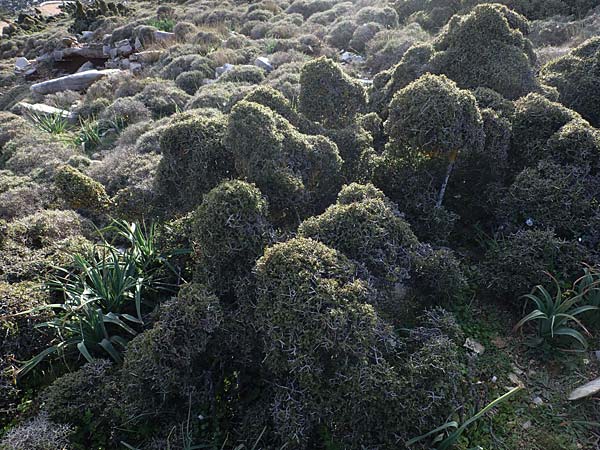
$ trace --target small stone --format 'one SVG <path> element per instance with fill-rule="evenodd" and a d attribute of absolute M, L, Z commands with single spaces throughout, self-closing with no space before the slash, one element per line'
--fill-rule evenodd
<path fill-rule="evenodd" d="M 92 39 L 94 35 L 94 32 L 92 31 L 82 31 L 82 40 L 87 40 L 85 41 Z"/>
<path fill-rule="evenodd" d="M 215 71 L 216 77 L 219 77 L 225 73 L 233 69 L 234 67 L 234 65 L 227 63 L 222 66 L 218 67 L 217 67 Z"/>
<path fill-rule="evenodd" d="M 532 422 L 529 420 L 527 421 L 522 424 L 522 428 L 526 430 L 530 428 L 532 426 Z"/>
<path fill-rule="evenodd" d="M 268 72 L 270 72 L 274 69 L 268 58 L 264 57 L 257 57 L 254 64 L 258 67 Z"/>
<path fill-rule="evenodd" d="M 520 379 L 517 374 L 513 373 L 510 373 L 508 376 L 509 380 L 514 384 L 518 386 L 523 386 L 523 382 Z"/>
<path fill-rule="evenodd" d="M 87 61 L 87 62 L 80 66 L 76 73 L 79 73 L 84 72 L 90 70 L 94 70 L 95 68 L 94 64 L 90 61 Z"/>
<path fill-rule="evenodd" d="M 537 406 L 539 406 L 543 404 L 544 403 L 541 397 L 537 396 L 532 399 L 532 403 Z"/>
<path fill-rule="evenodd" d="M 572 391 L 567 399 L 572 401 L 581 399 L 595 394 L 600 392 L 600 378 L 598 378 Z"/>
<path fill-rule="evenodd" d="M 594 354 L 594 358 L 595 356 L 596 360 L 600 360 L 600 350 L 595 351 L 593 352 Z"/>
<path fill-rule="evenodd" d="M 30 64 L 29 60 L 27 58 L 23 57 L 18 57 L 16 60 L 15 65 L 15 69 L 21 71 L 26 69 Z"/>
<path fill-rule="evenodd" d="M 139 73 L 142 69 L 143 65 L 137 62 L 131 62 L 129 66 L 129 68 L 132 72 L 137 73 Z"/>
<path fill-rule="evenodd" d="M 360 64 L 364 62 L 364 58 L 361 56 L 357 54 L 350 52 L 347 51 L 342 53 L 340 57 L 340 61 L 347 64 L 352 63 Z"/>
<path fill-rule="evenodd" d="M 483 354 L 485 352 L 485 348 L 484 346 L 473 339 L 469 338 L 467 338 L 463 346 L 468 349 L 479 355 Z"/>
<path fill-rule="evenodd" d="M 493 376 L 491 380 L 493 382 L 491 383 L 496 383 L 498 379 L 497 376 Z"/>

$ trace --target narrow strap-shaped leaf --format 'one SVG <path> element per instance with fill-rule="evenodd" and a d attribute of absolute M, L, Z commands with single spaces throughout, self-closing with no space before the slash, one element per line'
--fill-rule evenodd
<path fill-rule="evenodd" d="M 84 342 L 82 341 L 77 344 L 77 347 L 79 351 L 84 357 L 88 362 L 93 362 L 93 358 L 89 352 Z"/>
<path fill-rule="evenodd" d="M 420 436 L 414 438 L 406 442 L 405 446 L 409 446 L 421 441 L 431 436 L 442 432 L 450 428 L 458 428 L 458 423 L 455 421 L 450 421 L 441 426 L 434 429 L 427 433 Z"/>

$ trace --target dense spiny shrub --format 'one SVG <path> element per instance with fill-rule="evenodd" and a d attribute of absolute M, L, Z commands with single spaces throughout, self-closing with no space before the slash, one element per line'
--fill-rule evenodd
<path fill-rule="evenodd" d="M 268 208 L 266 200 L 255 186 L 239 180 L 234 180 L 221 183 L 205 195 L 201 205 L 194 212 L 191 225 L 191 239 L 198 250 L 198 269 L 209 286 L 213 287 L 218 293 L 226 293 L 230 289 L 234 289 L 248 278 L 256 260 L 273 238 L 271 228 L 268 221 Z"/>
<path fill-rule="evenodd" d="M 546 144 L 546 153 L 548 157 L 561 164 L 572 164 L 585 166 L 597 173 L 600 166 L 600 131 L 593 127 L 583 120 L 574 119 L 565 125 L 552 135 Z"/>
<path fill-rule="evenodd" d="M 219 77 L 219 82 L 232 82 L 239 83 L 258 84 L 264 81 L 265 75 L 264 70 L 256 66 L 250 65 L 240 65 L 234 67 Z"/>
<path fill-rule="evenodd" d="M 343 360 L 336 362 L 335 357 L 360 351 L 362 344 L 373 332 L 377 319 L 372 307 L 366 303 L 368 291 L 366 285 L 354 278 L 356 267 L 340 253 L 314 240 L 303 238 L 296 238 L 284 243 L 274 245 L 266 250 L 264 256 L 257 261 L 256 270 L 258 298 L 256 320 L 266 340 L 266 365 L 274 374 L 282 376 L 296 372 L 299 378 L 318 384 L 318 376 L 324 373 L 326 364 L 343 364 Z M 352 339 L 344 339 L 333 331 L 338 328 L 325 326 L 329 320 L 336 322 L 336 309 L 341 319 L 345 316 L 349 322 L 344 334 Z M 350 318 L 361 311 L 364 315 L 357 323 Z M 331 358 L 323 358 L 323 354 L 329 354 Z"/>
<path fill-rule="evenodd" d="M 414 23 L 400 29 L 384 30 L 379 32 L 370 38 L 363 48 L 367 55 L 366 65 L 374 75 L 399 63 L 406 52 L 411 46 L 421 41 L 427 41 L 431 37 L 418 24 Z M 366 24 L 359 27 L 356 31 L 351 42 L 351 46 L 361 52 L 361 46 L 356 44 L 361 34 L 367 33 L 361 37 L 360 42 L 364 41 L 369 35 L 366 30 L 373 30 L 372 24 Z"/>
<path fill-rule="evenodd" d="M 342 20 L 334 25 L 331 29 L 326 37 L 326 41 L 330 46 L 335 47 L 339 49 L 344 49 L 348 48 L 349 43 L 353 36 L 355 31 L 358 26 L 356 22 L 352 20 Z"/>
<path fill-rule="evenodd" d="M 349 183 L 351 184 L 344 185 L 340 191 L 337 198 L 337 204 L 342 205 L 349 205 L 356 202 L 360 202 L 368 200 L 380 200 L 385 202 L 389 200 L 382 191 L 370 183 L 363 184 L 357 183 Z"/>
<path fill-rule="evenodd" d="M 60 425 L 51 421 L 44 415 L 39 415 L 9 430 L 0 442 L 0 446 L 4 449 L 9 450 L 62 450 L 70 448 L 70 443 L 69 436 L 74 433 L 74 429 L 67 425 Z"/>
<path fill-rule="evenodd" d="M 134 97 L 140 101 L 151 111 L 154 118 L 156 119 L 171 115 L 178 111 L 183 110 L 185 106 L 191 97 L 177 85 L 171 81 L 163 80 L 157 80 L 149 83 L 144 87 L 142 91 Z"/>
<path fill-rule="evenodd" d="M 492 89 L 484 87 L 479 87 L 471 91 L 477 100 L 478 105 L 481 110 L 488 108 L 493 110 L 500 116 L 509 119 L 514 115 L 515 106 L 513 102 L 504 98 L 497 92 Z"/>
<path fill-rule="evenodd" d="M 87 209 L 95 211 L 101 211 L 109 205 L 109 200 L 105 190 L 101 184 L 77 170 L 69 166 L 63 166 L 56 172 L 54 183 L 62 199 L 73 209 Z"/>
<path fill-rule="evenodd" d="M 452 250 L 443 247 L 437 249 L 427 244 L 420 244 L 412 253 L 412 270 L 411 274 L 413 291 L 411 294 L 422 304 L 430 303 L 435 305 L 449 299 L 458 299 L 463 298 L 467 291 L 468 285 L 465 275 L 458 259 Z"/>
<path fill-rule="evenodd" d="M 294 387 L 297 394 L 283 397 L 282 392 L 275 394 L 278 398 L 272 408 L 275 430 L 283 443 L 290 442 L 298 448 L 310 448 L 310 438 L 319 422 L 326 424 L 330 430 L 338 429 L 341 435 L 348 427 L 350 418 L 328 413 L 329 409 L 340 410 L 344 409 L 340 401 L 349 406 L 342 380 L 357 379 L 371 380 L 375 383 L 372 394 L 381 401 L 385 399 L 376 373 L 390 381 L 394 379 L 394 369 L 387 364 L 383 357 L 376 362 L 369 355 L 371 346 L 379 346 L 379 334 L 387 331 L 380 322 L 372 306 L 367 304 L 367 288 L 362 282 L 354 280 L 354 265 L 338 252 L 310 239 L 297 238 L 282 244 L 278 244 L 266 250 L 265 254 L 257 263 L 257 283 L 258 297 L 256 320 L 264 341 L 266 355 L 265 364 L 279 381 L 279 385 Z M 359 437 L 365 439 L 373 420 L 369 420 L 360 427 Z M 359 378 L 357 372 L 371 372 Z M 400 390 L 400 386 L 395 385 L 394 394 Z M 287 420 L 290 414 L 295 415 L 294 420 Z M 366 410 L 370 409 L 368 405 L 362 405 Z M 383 418 L 377 413 L 377 421 Z"/>
<path fill-rule="evenodd" d="M 206 416 L 210 413 L 209 408 L 212 382 L 210 370 L 210 360 L 207 355 L 211 338 L 221 325 L 223 316 L 219 300 L 205 286 L 193 283 L 185 285 L 181 288 L 177 297 L 161 305 L 159 318 L 152 328 L 137 336 L 128 345 L 120 375 L 119 383 L 123 400 L 121 405 L 127 417 L 135 417 L 134 422 L 143 423 L 151 419 L 154 430 L 161 428 L 155 422 L 167 421 L 171 423 L 177 419 L 184 421 L 189 407 L 196 417 L 199 414 Z M 187 405 L 182 410 L 181 405 Z"/>
<path fill-rule="evenodd" d="M 585 42 L 566 55 L 545 65 L 541 71 L 541 80 L 545 83 L 558 89 L 560 102 L 578 112 L 595 126 L 600 126 L 600 98 L 596 88 L 600 80 L 597 68 L 597 63 L 600 53 L 600 38 L 595 37 Z"/>
<path fill-rule="evenodd" d="M 377 74 L 374 79 L 372 88 L 370 91 L 369 101 L 372 110 L 377 111 L 383 118 L 387 117 L 387 109 L 395 93 L 409 84 L 428 71 L 427 64 L 434 52 L 434 48 L 429 44 L 418 44 L 411 47 L 403 54 L 402 58 L 398 64 L 388 71 L 384 71 Z"/>
<path fill-rule="evenodd" d="M 327 130 L 324 134 L 336 144 L 343 161 L 342 171 L 346 181 L 357 181 L 367 179 L 368 170 L 362 166 L 362 155 L 372 151 L 373 140 L 370 134 L 359 126 L 353 125 L 342 129 Z"/>
<path fill-rule="evenodd" d="M 209 59 L 195 54 L 187 54 L 185 55 L 177 56 L 173 59 L 161 69 L 160 74 L 162 78 L 174 80 L 182 73 L 194 70 L 200 71 L 204 73 L 206 78 L 211 78 L 214 74 L 214 70 Z"/>
<path fill-rule="evenodd" d="M 348 44 L 350 49 L 360 53 L 364 52 L 367 45 L 383 28 L 380 24 L 371 22 L 358 26 L 353 33 L 351 38 Z"/>
<path fill-rule="evenodd" d="M 299 13 L 306 19 L 316 13 L 325 11 L 330 9 L 334 7 L 338 0 L 296 0 L 286 9 L 286 13 L 290 14 Z"/>
<path fill-rule="evenodd" d="M 132 98 L 127 97 L 118 99 L 104 110 L 99 117 L 101 121 L 110 124 L 117 122 L 119 128 L 124 128 L 129 125 L 140 122 L 149 120 L 151 117 L 151 111 L 146 107 L 142 101 Z"/>
<path fill-rule="evenodd" d="M 202 201 L 202 195 L 217 185 L 220 181 L 233 175 L 233 153 L 226 148 L 222 141 L 225 135 L 227 124 L 223 118 L 210 118 L 194 117 L 186 120 L 176 121 L 164 129 L 160 138 L 160 146 L 163 157 L 158 167 L 155 184 L 159 202 L 172 211 L 190 211 Z"/>
<path fill-rule="evenodd" d="M 17 415 L 17 409 L 24 393 L 16 383 L 13 377 L 20 361 L 27 360 L 48 346 L 51 337 L 39 332 L 34 326 L 50 318 L 49 312 L 39 311 L 18 315 L 25 311 L 40 307 L 50 301 L 46 292 L 43 291 L 37 283 L 31 282 L 10 283 L 0 282 L 0 313 L 4 319 L 0 323 L 0 331 L 3 337 L 2 350 L 0 357 L 0 422 L 3 426 L 13 420 Z M 0 253 L 7 254 L 12 243 L 3 244 L 0 241 Z M 0 257 L 0 267 L 5 263 L 4 258 Z M 3 226 L 0 224 L 0 233 L 4 233 Z"/>
<path fill-rule="evenodd" d="M 553 102 L 538 94 L 530 94 L 515 102 L 515 111 L 513 121 L 513 139 L 509 154 L 509 164 L 516 173 L 525 167 L 534 165 L 546 156 L 545 145 L 549 138 L 572 120 L 580 118 L 578 114 L 558 103 Z"/>
<path fill-rule="evenodd" d="M 197 30 L 194 24 L 187 22 L 178 22 L 173 28 L 173 32 L 177 41 L 180 42 L 185 42 L 189 41 L 192 36 L 196 34 Z"/>
<path fill-rule="evenodd" d="M 483 142 L 482 121 L 475 99 L 471 93 L 457 88 L 456 84 L 444 76 L 424 75 L 398 92 L 394 97 L 389 107 L 389 115 L 385 125 L 386 132 L 393 141 L 422 151 L 427 154 L 448 153 L 465 149 L 471 147 L 481 148 Z"/>
<path fill-rule="evenodd" d="M 542 161 L 536 167 L 524 169 L 521 173 L 517 175 L 507 194 L 500 205 L 501 217 L 514 227 L 523 227 L 528 226 L 543 229 L 553 229 L 559 237 L 572 239 L 582 238 L 587 228 L 592 226 L 593 218 L 599 214 L 598 206 L 595 200 L 598 196 L 597 179 L 589 177 L 586 169 L 576 166 L 571 166 L 553 162 Z"/>
<path fill-rule="evenodd" d="M 341 252 L 351 259 L 365 266 L 373 276 L 377 277 L 381 282 L 394 284 L 403 281 L 408 277 L 410 269 L 410 251 L 418 242 L 409 225 L 392 207 L 387 199 L 369 198 L 351 203 L 332 205 L 321 215 L 307 219 L 299 226 L 298 236 L 314 239 Z M 363 189 L 374 191 L 373 194 L 383 194 L 371 185 Z M 344 200 L 349 197 L 348 193 L 341 193 Z M 351 189 L 356 190 L 357 185 Z"/>
<path fill-rule="evenodd" d="M 534 70 L 535 58 L 530 42 L 523 37 L 523 32 L 527 32 L 527 20 L 502 5 L 486 4 L 477 6 L 466 16 L 454 16 L 442 34 L 435 40 L 434 45 L 437 51 L 430 62 L 433 72 L 444 73 L 464 88 L 488 87 L 495 90 L 507 98 L 514 99 L 538 88 Z"/>
<path fill-rule="evenodd" d="M 175 84 L 181 89 L 190 95 L 194 95 L 197 90 L 202 86 L 204 81 L 206 78 L 205 73 L 201 71 L 191 71 L 187 72 L 184 72 L 177 76 L 175 80 Z"/>
<path fill-rule="evenodd" d="M 89 431 L 98 431 L 103 426 L 108 428 L 107 423 L 110 419 L 111 402 L 115 400 L 108 388 L 107 380 L 112 366 L 110 361 L 100 359 L 85 365 L 77 371 L 66 374 L 54 381 L 42 394 L 43 404 L 43 410 L 51 420 L 57 423 L 68 424 L 81 428 L 90 425 L 90 415 L 93 423 Z M 98 391 L 103 391 L 103 395 L 97 395 Z"/>
<path fill-rule="evenodd" d="M 254 85 L 229 82 L 220 82 L 202 86 L 190 100 L 186 106 L 186 110 L 201 108 L 215 108 L 225 113 L 230 112 L 231 108 L 249 92 L 253 89 Z"/>
<path fill-rule="evenodd" d="M 300 75 L 300 86 L 299 111 L 311 120 L 318 122 L 328 128 L 342 128 L 350 124 L 354 121 L 356 114 L 362 110 L 366 101 L 364 89 L 359 82 L 352 79 L 336 64 L 332 60 L 322 57 L 305 64 Z"/>
<path fill-rule="evenodd" d="M 472 146 L 467 147 L 462 150 L 456 162 L 448 189 L 450 194 L 447 199 L 447 206 L 453 211 L 459 214 L 463 224 L 470 224 L 488 222 L 492 215 L 492 211 L 496 204 L 495 197 L 497 190 L 504 184 L 508 163 L 508 154 L 511 138 L 511 124 L 509 120 L 500 116 L 493 109 L 481 109 L 485 139 L 484 145 L 480 147 Z"/>
<path fill-rule="evenodd" d="M 440 157 L 431 158 L 417 151 L 388 146 L 382 155 L 373 154 L 364 156 L 365 160 L 364 165 L 369 168 L 370 178 L 373 184 L 384 192 L 400 209 L 405 214 L 415 233 L 421 240 L 438 244 L 446 243 L 457 219 L 456 214 L 446 209 L 443 205 L 439 207 L 435 205 L 439 199 L 439 188 L 447 170 L 448 160 Z"/>
<path fill-rule="evenodd" d="M 6 227 L 6 236 L 14 241 L 32 248 L 43 248 L 53 243 L 70 237 L 74 237 L 82 235 L 91 236 L 93 228 L 90 222 L 86 220 L 74 211 L 48 210 L 44 210 L 28 216 L 11 221 Z"/>
<path fill-rule="evenodd" d="M 234 154 L 236 168 L 239 174 L 255 184 L 267 198 L 273 218 L 278 221 L 292 222 L 312 211 L 318 210 L 328 203 L 339 187 L 341 162 L 336 145 L 323 136 L 312 136 L 301 134 L 285 119 L 268 108 L 256 103 L 241 101 L 234 107 L 229 117 L 227 144 Z"/>
<path fill-rule="evenodd" d="M 550 272 L 558 279 L 573 279 L 580 269 L 582 261 L 589 260 L 589 255 L 583 247 L 575 241 L 568 241 L 557 238 L 554 232 L 546 230 L 521 230 L 496 241 L 486 253 L 485 258 L 485 271 L 487 288 L 492 296 L 507 302 L 518 302 L 519 296 L 530 292 L 532 286 L 548 283 L 548 277 L 544 272 Z"/>
<path fill-rule="evenodd" d="M 377 23 L 387 28 L 394 28 L 398 26 L 398 16 L 396 11 L 390 7 L 364 7 L 357 12 L 356 17 L 358 24 L 363 24 L 372 22 Z"/>

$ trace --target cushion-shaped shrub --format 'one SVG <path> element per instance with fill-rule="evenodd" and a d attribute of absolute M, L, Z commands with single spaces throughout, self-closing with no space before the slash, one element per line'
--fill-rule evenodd
<path fill-rule="evenodd" d="M 560 102 L 578 112 L 595 126 L 600 126 L 600 117 L 599 96 L 596 88 L 600 80 L 597 68 L 597 63 L 600 52 L 600 38 L 596 37 L 585 42 L 566 55 L 548 63 L 541 70 L 541 81 L 558 89 Z"/>
<path fill-rule="evenodd" d="M 227 114 L 234 105 L 244 97 L 247 93 L 253 89 L 253 85 L 244 83 L 226 82 L 220 82 L 201 86 L 187 104 L 185 109 L 190 110 L 200 108 L 215 108 Z"/>
<path fill-rule="evenodd" d="M 178 296 L 162 304 L 159 313 L 159 318 L 152 328 L 135 337 L 128 345 L 120 375 L 119 383 L 123 400 L 121 405 L 123 412 L 141 423 L 151 420 L 155 429 L 159 429 L 161 422 L 177 419 L 184 420 L 188 413 L 187 407 L 200 414 L 206 415 L 211 397 L 211 381 L 209 347 L 212 337 L 222 324 L 223 314 L 218 298 L 201 284 L 191 283 L 181 287 Z M 181 405 L 187 406 L 182 410 Z"/>
<path fill-rule="evenodd" d="M 186 104 L 190 99 L 189 95 L 170 80 L 157 80 L 147 84 L 142 91 L 135 96 L 136 99 L 141 101 L 152 113 L 153 117 L 157 119 L 162 117 L 169 116 L 180 110 L 183 110 Z"/>
<path fill-rule="evenodd" d="M 257 185 L 269 202 L 272 218 L 277 221 L 294 222 L 300 217 L 323 208 L 336 193 L 340 183 L 341 160 L 336 145 L 323 136 L 311 136 L 300 133 L 284 118 L 267 107 L 251 102 L 241 101 L 233 108 L 229 118 L 227 137 L 227 143 L 234 155 L 236 169 L 239 174 Z"/>
<path fill-rule="evenodd" d="M 229 70 L 218 78 L 218 82 L 230 82 L 254 84 L 258 84 L 265 80 L 265 74 L 264 70 L 256 66 L 250 65 L 238 65 Z"/>
<path fill-rule="evenodd" d="M 459 89 L 455 83 L 444 76 L 426 74 L 396 93 L 389 107 L 389 115 L 384 125 L 386 133 L 390 138 L 389 146 L 407 147 L 428 156 L 439 157 L 449 162 L 445 178 L 440 182 L 441 186 L 436 206 L 441 206 L 447 184 L 455 161 L 462 151 L 480 151 L 484 143 L 483 122 L 474 96 L 468 91 Z"/>
<path fill-rule="evenodd" d="M 87 209 L 95 211 L 101 211 L 109 205 L 110 201 L 103 186 L 99 183 L 76 169 L 66 165 L 59 168 L 55 176 L 54 183 L 62 199 L 73 209 Z"/>
<path fill-rule="evenodd" d="M 254 186 L 243 181 L 234 180 L 223 182 L 206 194 L 201 204 L 193 214 L 191 225 L 191 240 L 197 249 L 198 269 L 203 279 L 219 293 L 226 293 L 247 279 L 256 260 L 262 254 L 264 249 L 273 238 L 268 218 L 268 206 L 260 191 Z"/>
<path fill-rule="evenodd" d="M 163 157 L 157 169 L 155 185 L 159 203 L 171 211 L 189 211 L 202 202 L 202 195 L 214 187 L 222 180 L 234 176 L 233 155 L 223 142 L 227 127 L 226 121 L 222 118 L 193 117 L 186 120 L 176 121 L 164 129 L 160 138 L 160 146 Z"/>
<path fill-rule="evenodd" d="M 597 177 L 590 177 L 588 172 L 584 167 L 567 165 L 550 161 L 541 161 L 537 166 L 526 168 L 516 176 L 506 195 L 499 206 L 500 217 L 513 227 L 532 227 L 544 229 L 553 229 L 559 237 L 571 239 L 577 239 L 595 232 L 594 225 L 594 218 L 600 213 L 596 200 L 598 194 Z"/>
<path fill-rule="evenodd" d="M 491 295 L 505 302 L 518 305 L 523 303 L 519 296 L 529 293 L 534 286 L 551 282 L 545 272 L 549 272 L 559 280 L 573 280 L 581 268 L 581 263 L 589 260 L 590 254 L 576 241 L 563 240 L 557 237 L 553 231 L 535 229 L 531 230 L 522 230 L 499 239 L 485 254 L 484 270 L 486 287 Z"/>
<path fill-rule="evenodd" d="M 591 126 L 584 120 L 574 119 L 562 127 L 548 139 L 545 150 L 547 157 L 561 164 L 573 164 L 587 167 L 594 172 L 598 171 L 600 164 L 600 130 Z"/>
<path fill-rule="evenodd" d="M 299 111 L 311 120 L 318 122 L 327 128 L 342 128 L 352 123 L 357 115 L 365 106 L 366 98 L 364 90 L 361 84 L 344 73 L 340 67 L 330 59 L 322 57 L 305 64 L 300 75 L 300 88 Z"/>
<path fill-rule="evenodd" d="M 376 198 L 369 198 L 351 203 L 331 205 L 323 214 L 306 219 L 298 228 L 298 236 L 314 239 L 341 252 L 349 258 L 364 265 L 372 275 L 384 282 L 393 284 L 408 279 L 410 268 L 410 252 L 419 243 L 409 225 L 392 207 L 388 200 Z M 364 188 L 376 195 L 384 195 L 371 185 Z M 346 202 L 350 195 L 343 190 L 340 195 Z M 349 188 L 356 192 L 357 185 Z"/>
<path fill-rule="evenodd" d="M 535 56 L 530 42 L 523 36 L 528 26 L 525 18 L 500 5 L 485 4 L 476 6 L 470 13 L 464 16 L 454 16 L 443 33 L 433 42 L 437 51 L 430 63 L 435 72 L 446 74 L 464 88 L 488 87 L 495 90 L 507 98 L 514 99 L 538 88 L 534 70 Z"/>
<path fill-rule="evenodd" d="M 565 125 L 571 121 L 580 117 L 577 113 L 558 103 L 549 100 L 539 94 L 530 94 L 515 102 L 515 110 L 512 122 L 512 142 L 509 153 L 509 162 L 511 169 L 517 173 L 525 167 L 534 165 L 546 156 L 546 142 Z"/>
<path fill-rule="evenodd" d="M 175 84 L 182 90 L 186 92 L 187 94 L 192 95 L 202 86 L 206 78 L 204 72 L 195 70 L 194 71 L 184 72 L 177 76 L 175 80 Z"/>
<path fill-rule="evenodd" d="M 398 14 L 394 9 L 388 6 L 389 7 L 364 7 L 357 11 L 356 18 L 357 22 L 362 25 L 363 24 L 372 22 L 380 24 L 387 28 L 394 28 L 398 26 Z"/>
<path fill-rule="evenodd" d="M 76 426 L 80 429 L 86 428 L 100 435 L 102 430 L 106 432 L 110 428 L 111 416 L 110 412 L 113 407 L 111 403 L 114 391 L 110 385 L 112 362 L 100 359 L 86 364 L 78 370 L 64 375 L 57 379 L 46 389 L 42 395 L 44 402 L 43 409 L 54 422 Z M 105 394 L 101 396 L 96 394 L 100 390 Z"/>

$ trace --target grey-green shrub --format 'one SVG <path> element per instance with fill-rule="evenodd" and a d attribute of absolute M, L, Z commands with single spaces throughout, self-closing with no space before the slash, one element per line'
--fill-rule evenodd
<path fill-rule="evenodd" d="M 261 193 L 254 185 L 238 180 L 224 181 L 206 194 L 201 204 L 193 213 L 191 224 L 191 240 L 199 250 L 197 275 L 203 278 L 217 293 L 226 293 L 237 288 L 241 289 L 250 276 L 253 264 L 273 238 L 273 232 L 268 220 L 268 205 Z"/>
<path fill-rule="evenodd" d="M 222 118 L 192 117 L 185 120 L 174 122 L 163 130 L 160 139 L 161 152 L 163 156 L 158 166 L 155 182 L 155 187 L 158 197 L 159 204 L 171 211 L 188 212 L 201 203 L 203 195 L 218 184 L 221 180 L 231 177 L 235 174 L 233 164 L 233 154 L 224 144 L 223 139 L 226 133 L 228 123 Z"/>

